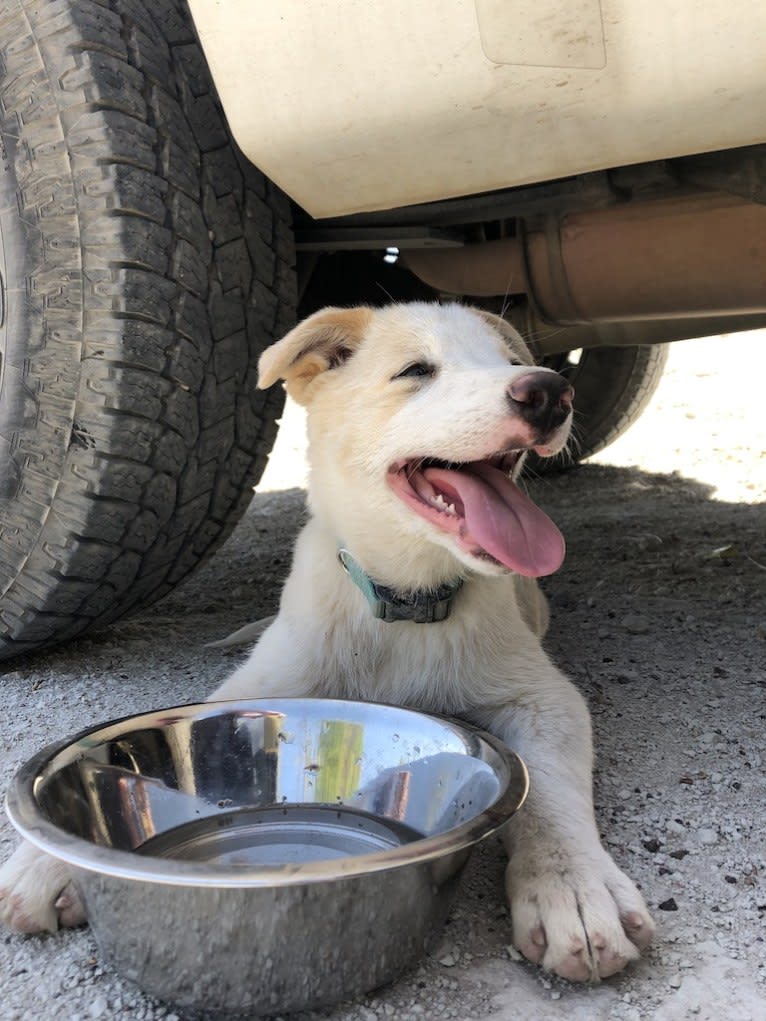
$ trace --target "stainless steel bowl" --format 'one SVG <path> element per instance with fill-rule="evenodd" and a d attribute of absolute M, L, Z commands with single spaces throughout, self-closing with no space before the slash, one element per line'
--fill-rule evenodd
<path fill-rule="evenodd" d="M 34 844 L 71 865 L 103 958 L 120 974 L 153 995 L 185 1007 L 229 1012 L 272 1013 L 322 1005 L 357 996 L 393 979 L 420 956 L 445 919 L 460 874 L 473 846 L 507 820 L 524 800 L 528 781 L 523 763 L 494 737 L 453 721 L 380 704 L 304 699 L 262 699 L 188 705 L 110 722 L 44 749 L 19 770 L 7 797 L 7 810 L 17 830 Z"/>

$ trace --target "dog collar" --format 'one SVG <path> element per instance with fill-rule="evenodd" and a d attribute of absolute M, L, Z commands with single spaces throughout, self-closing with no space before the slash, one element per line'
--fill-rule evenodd
<path fill-rule="evenodd" d="M 452 600 L 463 584 L 462 578 L 443 585 L 436 589 L 422 590 L 406 593 L 398 593 L 387 587 L 374 582 L 364 571 L 346 548 L 340 547 L 337 553 L 340 563 L 351 579 L 365 597 L 375 618 L 388 622 L 408 621 L 418 623 L 433 623 L 442 621 L 449 616 Z"/>

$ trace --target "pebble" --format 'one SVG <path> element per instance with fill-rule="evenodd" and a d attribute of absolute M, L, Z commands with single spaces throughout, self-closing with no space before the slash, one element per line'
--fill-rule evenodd
<path fill-rule="evenodd" d="M 627 614 L 621 621 L 622 627 L 631 634 L 644 634 L 649 632 L 651 625 L 648 619 L 638 614 Z"/>
<path fill-rule="evenodd" d="M 618 670 L 614 673 L 613 677 L 616 682 L 620 684 L 631 684 L 636 682 L 641 679 L 639 672 L 628 668 Z"/>
<path fill-rule="evenodd" d="M 661 549 L 663 545 L 661 537 L 652 533 L 645 533 L 626 537 L 627 541 L 640 552 L 653 552 Z"/>
<path fill-rule="evenodd" d="M 699 828 L 696 835 L 700 843 L 704 845 L 712 845 L 717 844 L 719 840 L 719 836 L 717 832 L 710 828 Z"/>
<path fill-rule="evenodd" d="M 91 1004 L 88 1011 L 90 1017 L 95 1019 L 104 1017 L 108 1014 L 109 1008 L 108 1002 L 105 996 L 100 995 L 95 998 Z"/>

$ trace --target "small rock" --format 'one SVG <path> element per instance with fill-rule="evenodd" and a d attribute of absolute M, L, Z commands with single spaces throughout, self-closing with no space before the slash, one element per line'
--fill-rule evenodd
<path fill-rule="evenodd" d="M 523 960 L 523 956 L 513 945 L 509 944 L 505 948 L 508 956 L 511 960 L 519 962 Z"/>
<path fill-rule="evenodd" d="M 626 536 L 627 541 L 639 551 L 641 552 L 656 551 L 662 548 L 663 544 L 661 537 L 652 533 L 640 533 Z"/>
<path fill-rule="evenodd" d="M 680 975 L 676 975 L 669 979 L 669 986 L 674 989 L 679 989 L 682 983 L 682 979 Z"/>
<path fill-rule="evenodd" d="M 550 601 L 553 606 L 560 609 L 571 610 L 577 606 L 577 599 L 575 595 L 567 589 L 562 590 L 558 590 L 551 595 Z"/>
<path fill-rule="evenodd" d="M 443 956 L 439 960 L 440 964 L 446 967 L 452 967 L 456 965 L 458 960 L 457 955 L 453 952 L 449 952 Z"/>
<path fill-rule="evenodd" d="M 666 900 L 658 904 L 658 909 L 664 911 L 677 911 L 678 907 L 676 902 L 674 898 L 671 897 Z"/>
<path fill-rule="evenodd" d="M 714 830 L 710 828 L 701 828 L 697 830 L 697 839 L 704 845 L 713 845 L 718 843 L 719 837 L 718 833 Z"/>
<path fill-rule="evenodd" d="M 95 998 L 91 1004 L 88 1011 L 89 1016 L 94 1019 L 103 1017 L 107 1015 L 109 1008 L 108 1002 L 105 996 L 100 995 Z"/>
<path fill-rule="evenodd" d="M 627 614 L 621 621 L 622 627 L 631 634 L 644 634 L 649 632 L 650 628 L 650 621 L 646 618 L 638 614 Z"/>

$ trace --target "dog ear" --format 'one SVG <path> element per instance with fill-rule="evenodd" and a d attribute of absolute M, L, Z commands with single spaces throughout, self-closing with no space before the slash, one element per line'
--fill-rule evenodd
<path fill-rule="evenodd" d="M 315 313 L 302 322 L 282 339 L 265 350 L 259 360 L 258 388 L 265 389 L 280 379 L 286 380 L 288 393 L 300 403 L 306 389 L 317 375 L 346 361 L 360 344 L 373 314 L 372 308 L 362 307 L 346 309 L 329 307 Z"/>
<path fill-rule="evenodd" d="M 535 361 L 528 347 L 518 331 L 513 327 L 502 317 L 478 308 L 470 309 L 487 322 L 495 331 L 499 333 L 506 344 L 513 353 L 523 364 L 534 365 Z"/>

